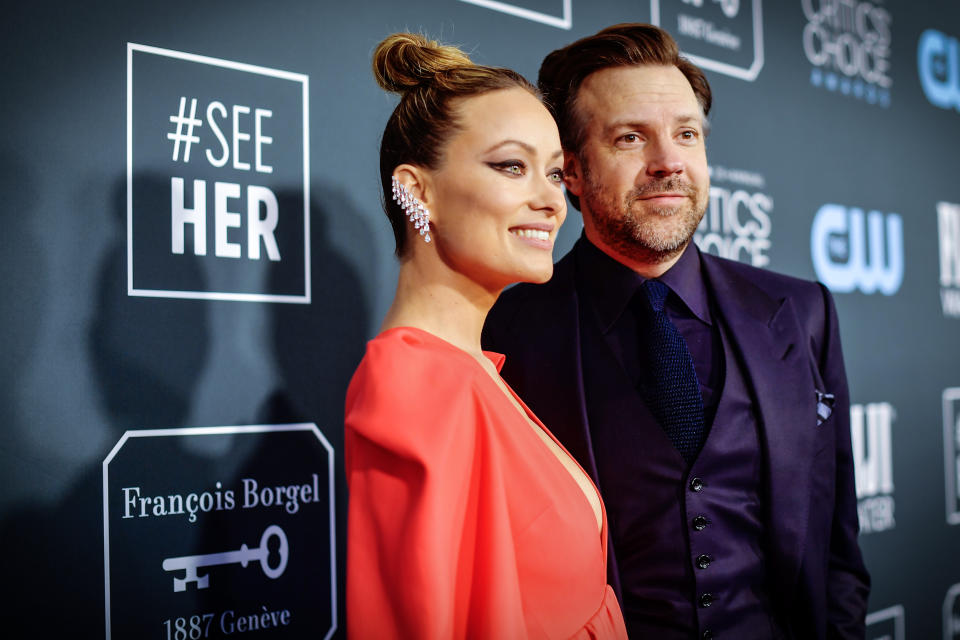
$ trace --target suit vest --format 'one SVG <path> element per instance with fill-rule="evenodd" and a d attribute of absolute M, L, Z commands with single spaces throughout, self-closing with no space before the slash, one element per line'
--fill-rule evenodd
<path fill-rule="evenodd" d="M 641 398 L 589 311 L 582 304 L 580 314 L 582 360 L 587 411 L 600 488 L 606 505 L 613 552 L 617 562 L 624 615 L 630 637 L 664 640 L 699 638 L 728 638 L 740 640 L 779 638 L 768 595 L 765 565 L 765 521 L 763 491 L 764 464 L 758 422 L 747 381 L 719 316 L 713 315 L 720 329 L 724 360 L 720 399 L 701 452 L 689 469 Z"/>

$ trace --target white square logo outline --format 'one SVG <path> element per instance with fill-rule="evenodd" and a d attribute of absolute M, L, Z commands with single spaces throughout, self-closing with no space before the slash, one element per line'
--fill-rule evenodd
<path fill-rule="evenodd" d="M 328 464 L 328 490 L 330 529 L 331 595 L 331 628 L 322 640 L 329 640 L 338 628 L 337 565 L 336 523 L 334 459 L 334 449 L 323 433 L 315 423 L 291 423 L 236 426 L 194 427 L 155 429 L 127 430 L 104 459 L 102 463 L 103 541 L 104 563 L 105 620 L 105 640 L 111 640 L 110 534 L 109 519 L 109 464 L 128 440 L 134 438 L 170 437 L 308 431 L 313 433 L 327 452 Z"/>
<path fill-rule="evenodd" d="M 284 303 L 311 304 L 310 207 L 309 128 L 309 76 L 303 74 L 157 47 L 127 42 L 126 128 L 127 144 L 127 190 L 126 197 L 127 219 L 127 296 L 142 297 Z M 304 244 L 304 295 L 292 295 L 141 289 L 134 288 L 133 271 L 133 87 L 133 55 L 135 51 L 298 82 L 302 83 L 303 115 L 303 142 Z"/>
<path fill-rule="evenodd" d="M 955 435 L 957 422 L 960 418 L 960 414 L 954 411 L 955 403 L 960 402 L 960 387 L 952 387 L 944 390 L 942 394 L 945 486 L 946 508 L 946 520 L 949 525 L 960 524 L 960 510 L 957 506 L 958 499 L 957 474 L 958 469 L 957 459 L 960 454 Z"/>
<path fill-rule="evenodd" d="M 754 58 L 749 68 L 740 67 L 708 58 L 685 52 L 681 52 L 683 56 L 695 64 L 703 68 L 751 82 L 756 80 L 765 63 L 763 37 L 762 0 L 752 0 L 752 13 L 754 32 L 753 42 L 754 46 Z M 660 0 L 651 0 L 651 23 L 660 27 Z"/>
<path fill-rule="evenodd" d="M 549 14 L 528 9 L 497 0 L 458 0 L 458 1 L 479 6 L 532 21 L 567 30 L 572 29 L 572 0 L 563 0 L 563 15 L 559 18 Z"/>

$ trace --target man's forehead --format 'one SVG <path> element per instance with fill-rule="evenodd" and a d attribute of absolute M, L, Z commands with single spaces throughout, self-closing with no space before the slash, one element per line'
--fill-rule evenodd
<path fill-rule="evenodd" d="M 672 65 L 633 65 L 602 69 L 589 75 L 580 86 L 577 99 L 581 106 L 606 108 L 619 107 L 649 103 L 675 103 L 679 106 L 686 103 L 696 106 L 697 100 L 689 81 L 677 67 Z"/>

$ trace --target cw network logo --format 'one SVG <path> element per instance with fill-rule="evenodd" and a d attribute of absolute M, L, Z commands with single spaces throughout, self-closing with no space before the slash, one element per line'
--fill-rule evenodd
<path fill-rule="evenodd" d="M 802 11 L 808 22 L 803 31 L 803 46 L 806 57 L 813 66 L 810 76 L 811 85 L 885 107 L 890 107 L 892 79 L 889 75 L 891 50 L 892 18 L 886 9 L 874 2 L 851 0 L 801 0 Z"/>
<path fill-rule="evenodd" d="M 902 284 L 904 267 L 902 219 L 897 213 L 884 214 L 875 210 L 865 214 L 862 209 L 838 204 L 825 204 L 816 212 L 811 231 L 811 256 L 818 278 L 834 291 L 844 293 L 858 289 L 866 295 L 877 291 L 888 296 L 897 292 Z"/>
<path fill-rule="evenodd" d="M 940 275 L 942 312 L 945 317 L 960 317 L 960 205 L 940 201 L 937 205 L 939 239 Z"/>
<path fill-rule="evenodd" d="M 918 71 L 922 88 L 929 102 L 937 107 L 945 109 L 953 108 L 960 112 L 960 46 L 957 39 L 933 29 L 928 29 L 922 33 L 918 43 Z"/>
<path fill-rule="evenodd" d="M 894 497 L 892 427 L 896 412 L 890 403 L 882 402 L 863 405 L 851 404 L 851 436 L 855 473 L 856 494 L 858 501 L 858 511 L 861 533 L 865 534 L 884 531 L 895 527 L 894 511 L 895 507 Z"/>

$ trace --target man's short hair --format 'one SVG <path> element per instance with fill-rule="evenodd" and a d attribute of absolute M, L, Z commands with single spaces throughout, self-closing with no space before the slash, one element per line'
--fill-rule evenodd
<path fill-rule="evenodd" d="M 611 26 L 551 53 L 544 59 L 539 72 L 538 85 L 559 127 L 562 145 L 565 150 L 578 152 L 583 144 L 585 122 L 576 107 L 576 97 L 582 82 L 592 73 L 607 68 L 638 65 L 675 65 L 689 81 L 705 118 L 709 113 L 712 101 L 711 89 L 704 73 L 695 65 L 681 56 L 675 40 L 665 31 L 657 26 L 641 23 L 624 23 Z"/>

